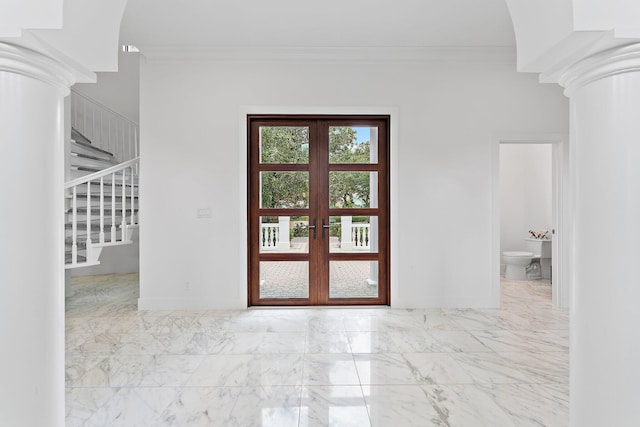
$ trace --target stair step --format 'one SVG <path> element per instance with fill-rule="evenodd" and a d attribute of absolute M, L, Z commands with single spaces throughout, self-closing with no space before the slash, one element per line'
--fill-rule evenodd
<path fill-rule="evenodd" d="M 71 140 L 77 144 L 78 144 L 93 151 L 99 152 L 113 157 L 114 155 L 110 152 L 101 148 L 97 147 L 85 136 L 76 129 L 72 127 L 71 134 Z"/>
<path fill-rule="evenodd" d="M 79 215 L 86 215 L 87 211 L 87 207 L 77 207 L 75 212 Z M 100 208 L 91 208 L 91 216 L 100 216 Z M 105 218 L 110 217 L 111 211 L 112 211 L 111 207 L 105 207 Z M 122 216 L 122 209 L 117 207 L 113 210 L 115 210 L 117 218 Z M 131 214 L 132 208 L 125 208 L 124 210 L 127 216 Z M 72 214 L 74 209 L 69 208 L 65 210 L 65 214 Z M 138 212 L 138 208 L 134 208 L 133 211 L 134 214 Z"/>
<path fill-rule="evenodd" d="M 70 153 L 71 157 L 71 166 L 82 167 L 100 167 L 101 169 L 105 169 L 109 167 L 117 165 L 119 163 L 114 159 L 109 159 L 101 158 L 96 156 L 80 153 Z"/>
<path fill-rule="evenodd" d="M 93 232 L 99 232 L 101 230 L 99 221 L 92 221 L 90 229 Z M 76 226 L 76 230 L 83 232 L 87 230 L 87 222 L 78 222 Z M 73 229 L 71 221 L 64 224 L 66 230 L 71 230 Z M 111 224 L 105 223 L 103 229 L 105 232 L 111 229 Z M 116 224 L 116 227 L 119 228 L 120 224 Z"/>
<path fill-rule="evenodd" d="M 71 165 L 70 168 L 72 170 L 84 172 L 92 173 L 101 171 L 102 169 L 100 168 L 85 166 Z"/>
<path fill-rule="evenodd" d="M 79 232 L 76 237 L 76 243 L 79 249 L 86 249 L 86 241 L 87 237 L 85 232 Z M 65 238 L 65 248 L 70 251 L 72 244 L 72 236 L 68 235 Z M 100 241 L 99 232 L 91 232 L 91 242 L 96 243 Z M 109 229 L 104 232 L 105 239 L 104 237 L 105 242 L 111 242 L 111 238 L 110 225 L 109 226 Z M 117 229 L 116 234 L 116 241 L 120 240 L 121 234 L 119 229 Z"/>
<path fill-rule="evenodd" d="M 86 202 L 87 198 L 87 193 L 82 194 L 77 192 L 76 197 L 77 200 L 81 200 Z M 110 194 L 104 194 L 104 203 L 110 205 L 112 197 Z M 100 199 L 100 195 L 92 192 L 91 197 L 91 201 L 96 201 Z M 116 202 L 116 206 L 122 202 L 122 195 L 118 193 L 115 197 Z M 128 193 L 126 197 L 128 203 L 131 197 Z M 134 200 L 138 200 L 138 195 L 134 193 Z M 67 195 L 66 198 L 68 199 L 72 199 L 72 195 Z"/>
<path fill-rule="evenodd" d="M 117 161 L 112 153 L 108 153 L 102 152 L 105 150 L 98 150 L 94 147 L 86 144 L 79 143 L 71 139 L 70 148 L 71 153 L 87 155 L 107 160 L 112 160 Z"/>

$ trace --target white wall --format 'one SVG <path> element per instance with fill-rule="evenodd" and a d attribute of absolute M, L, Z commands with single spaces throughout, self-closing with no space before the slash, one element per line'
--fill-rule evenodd
<path fill-rule="evenodd" d="M 501 251 L 530 250 L 524 239 L 529 237 L 528 230 L 552 230 L 553 226 L 552 203 L 552 144 L 500 144 L 500 182 L 501 214 L 500 245 Z"/>
<path fill-rule="evenodd" d="M 495 134 L 503 132 L 568 132 L 568 104 L 558 86 L 538 84 L 535 76 L 516 74 L 514 65 L 357 64 L 351 63 L 141 62 L 141 227 L 140 232 L 141 308 L 246 308 L 246 169 L 244 131 L 239 114 L 249 106 L 305 107 L 390 107 L 397 112 L 392 131 L 392 305 L 398 307 L 461 306 L 497 306 L 499 297 L 492 286 L 492 153 Z M 213 207 L 213 219 L 196 219 L 197 207 Z"/>
<path fill-rule="evenodd" d="M 127 245 L 107 247 L 103 248 L 100 258 L 100 264 L 92 266 L 72 269 L 70 274 L 75 277 L 78 276 L 97 275 L 117 273 L 131 273 L 139 271 L 139 241 L 136 235 L 134 236 L 132 244 Z"/>
<path fill-rule="evenodd" d="M 105 72 L 97 73 L 97 83 L 81 83 L 74 85 L 74 89 L 104 105 L 110 109 L 122 115 L 135 123 L 139 123 L 139 69 L 140 55 L 136 53 L 124 53 L 120 48 L 118 56 L 118 72 Z"/>

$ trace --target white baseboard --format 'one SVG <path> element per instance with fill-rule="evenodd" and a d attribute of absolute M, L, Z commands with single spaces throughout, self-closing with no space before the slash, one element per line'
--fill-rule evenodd
<path fill-rule="evenodd" d="M 247 305 L 245 304 L 233 305 L 229 304 L 222 306 L 215 301 L 200 297 L 186 298 L 138 298 L 138 311 L 157 311 L 180 310 L 247 310 Z"/>

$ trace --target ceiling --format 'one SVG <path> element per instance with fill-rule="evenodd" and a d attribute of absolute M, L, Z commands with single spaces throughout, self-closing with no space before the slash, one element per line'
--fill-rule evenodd
<path fill-rule="evenodd" d="M 283 48 L 328 47 L 332 48 L 377 47 L 389 48 L 402 47 L 513 47 L 515 43 L 512 24 L 505 0 L 259 0 L 129 0 L 122 22 L 120 38 L 123 43 L 141 46 L 169 47 L 190 46 L 264 48 L 274 47 Z"/>

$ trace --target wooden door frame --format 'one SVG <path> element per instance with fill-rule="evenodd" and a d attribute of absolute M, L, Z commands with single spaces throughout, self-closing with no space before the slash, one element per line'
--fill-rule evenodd
<path fill-rule="evenodd" d="M 391 295 L 391 256 L 391 131 L 391 114 L 246 114 L 246 148 L 247 222 L 245 226 L 247 242 L 247 306 L 258 305 L 390 305 Z M 259 165 L 257 150 L 251 146 L 252 125 L 261 121 L 273 121 L 285 126 L 299 126 L 315 122 L 315 135 L 318 140 L 328 139 L 327 129 L 331 126 L 377 126 L 380 130 L 381 140 L 378 147 L 378 162 L 374 164 L 351 165 L 329 164 L 328 147 L 320 145 L 316 148 L 317 161 L 313 163 L 310 156 L 308 168 L 311 188 L 313 177 L 317 172 L 312 164 L 327 168 L 316 176 L 328 179 L 331 170 L 374 171 L 378 173 L 378 193 L 384 199 L 382 208 L 355 208 L 350 211 L 346 209 L 330 209 L 328 202 L 328 183 L 318 186 L 320 205 L 313 207 L 310 199 L 308 208 L 310 221 L 312 212 L 322 212 L 321 216 L 326 216 L 327 222 L 331 216 L 344 215 L 376 215 L 381 230 L 378 250 L 374 253 L 345 253 L 338 255 L 329 251 L 317 250 L 323 243 L 318 239 L 310 240 L 308 259 L 313 255 L 318 256 L 317 265 L 325 267 L 325 271 L 316 270 L 318 276 L 326 275 L 315 279 L 319 283 L 325 281 L 329 285 L 330 258 L 342 258 L 353 261 L 379 261 L 379 298 L 329 298 L 329 286 L 313 288 L 310 283 L 309 299 L 284 299 L 264 300 L 265 304 L 253 301 L 253 297 L 259 290 L 259 278 L 251 277 L 259 274 L 260 250 L 252 241 L 252 234 L 248 227 L 259 218 L 258 208 L 251 209 L 259 204 L 258 191 L 252 191 L 255 173 L 260 173 L 260 168 L 254 169 L 252 165 Z M 319 221 L 315 232 L 325 234 Z M 288 215 L 296 215 L 295 210 L 287 210 Z M 313 133 L 310 126 L 310 142 Z"/>

